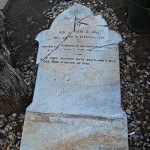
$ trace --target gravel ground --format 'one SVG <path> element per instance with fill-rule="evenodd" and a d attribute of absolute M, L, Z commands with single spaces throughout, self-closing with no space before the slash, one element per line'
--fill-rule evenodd
<path fill-rule="evenodd" d="M 127 27 L 116 15 L 113 10 L 106 5 L 100 1 L 90 1 L 86 2 L 77 0 L 73 2 L 60 2 L 52 8 L 47 9 L 42 12 L 48 22 L 39 30 L 43 30 L 49 27 L 49 23 L 58 15 L 64 10 L 66 9 L 74 3 L 77 2 L 87 6 L 91 8 L 96 15 L 101 14 L 106 20 L 110 28 L 114 30 L 119 31 L 123 38 L 123 40 L 120 44 L 120 56 L 121 78 L 122 104 L 122 108 L 126 111 L 128 119 L 129 144 L 130 150 L 149 150 L 150 148 L 150 104 L 149 97 L 150 95 L 149 90 L 150 80 L 149 82 L 150 64 L 150 56 L 148 52 L 150 48 L 149 46 L 143 52 L 143 47 L 140 47 L 140 41 L 138 38 L 140 35 L 130 31 Z M 5 150 L 18 150 L 20 145 L 21 135 L 24 118 L 24 114 L 15 114 L 15 113 L 9 116 L 0 115 L 0 149 Z M 35 63 L 37 51 L 37 45 L 35 48 L 31 56 L 24 62 L 17 62 L 17 65 L 24 74 L 24 79 L 30 91 L 29 95 L 32 97 L 34 89 L 36 77 L 37 67 Z M 29 23 L 33 19 L 28 18 Z M 137 53 L 139 54 L 139 58 L 137 60 Z M 53 3 L 51 0 L 48 2 Z M 127 14 L 125 11 L 125 17 Z M 142 59 L 142 61 L 138 60 Z"/>

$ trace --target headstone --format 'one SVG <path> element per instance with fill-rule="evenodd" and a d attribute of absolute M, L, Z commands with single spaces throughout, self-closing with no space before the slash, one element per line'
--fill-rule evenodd
<path fill-rule="evenodd" d="M 27 108 L 21 145 L 21 150 L 104 150 L 127 150 L 128 148 L 127 120 L 126 115 L 121 107 L 120 86 L 119 57 L 118 43 L 121 41 L 121 36 L 117 33 L 109 29 L 105 20 L 100 15 L 94 16 L 91 10 L 84 6 L 78 4 L 67 9 L 56 18 L 49 29 L 38 34 L 35 40 L 39 41 L 39 47 L 37 59 L 38 71 L 36 85 L 32 104 Z"/>

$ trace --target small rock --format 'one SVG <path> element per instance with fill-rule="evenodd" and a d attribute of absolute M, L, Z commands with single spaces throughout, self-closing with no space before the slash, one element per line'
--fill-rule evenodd
<path fill-rule="evenodd" d="M 15 118 L 17 115 L 18 114 L 14 113 L 11 115 Z"/>
<path fill-rule="evenodd" d="M 13 135 L 9 135 L 9 139 L 12 141 L 14 141 L 14 136 Z"/>
<path fill-rule="evenodd" d="M 1 118 L 0 121 L 0 128 L 4 126 L 4 122 Z"/>
<path fill-rule="evenodd" d="M 131 110 L 129 109 L 127 109 L 125 110 L 128 115 L 131 115 Z"/>

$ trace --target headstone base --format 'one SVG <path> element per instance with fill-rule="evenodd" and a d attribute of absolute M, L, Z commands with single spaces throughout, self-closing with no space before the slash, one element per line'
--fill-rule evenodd
<path fill-rule="evenodd" d="M 74 115 L 53 114 L 35 113 L 31 112 L 26 114 L 24 129 L 21 146 L 20 150 L 127 150 L 128 148 L 127 122 L 126 118 L 107 118 L 90 116 Z"/>

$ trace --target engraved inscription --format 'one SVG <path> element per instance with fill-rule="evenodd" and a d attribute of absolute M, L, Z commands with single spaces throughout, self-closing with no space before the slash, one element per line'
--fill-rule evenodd
<path fill-rule="evenodd" d="M 102 54 L 102 55 L 109 51 L 117 51 L 119 47 L 113 44 L 107 45 L 103 45 L 92 42 L 93 43 L 89 42 L 88 44 L 88 41 L 95 39 L 100 41 L 106 39 L 101 35 L 100 31 L 94 30 L 83 30 L 79 29 L 75 31 L 75 34 L 71 34 L 71 31 L 59 31 L 59 37 L 54 37 L 54 39 L 58 39 L 66 33 L 70 35 L 67 38 L 68 42 L 66 44 L 65 42 L 60 45 L 58 49 L 56 48 L 58 47 L 52 44 L 46 45 L 41 45 L 41 47 L 45 49 L 48 53 L 53 53 L 55 50 L 63 52 L 67 54 L 70 53 L 74 54 L 70 57 L 64 56 L 66 57 L 58 57 L 57 54 L 50 55 L 49 57 L 41 59 L 42 62 L 43 60 L 43 63 L 50 63 L 61 64 L 80 65 L 91 65 L 95 63 L 99 64 L 102 63 L 114 63 L 117 61 L 113 58 L 109 57 L 110 58 L 101 59 L 96 57 L 92 57 L 93 53 L 95 53 L 95 56 Z M 63 37 L 64 40 L 67 37 Z M 72 40 L 71 41 L 71 42 L 68 41 Z"/>

